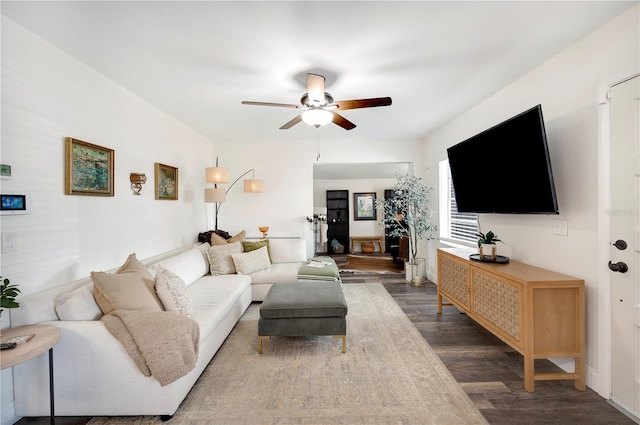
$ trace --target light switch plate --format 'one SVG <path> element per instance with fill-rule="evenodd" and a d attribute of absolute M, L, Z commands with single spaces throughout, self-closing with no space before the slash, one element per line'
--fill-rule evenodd
<path fill-rule="evenodd" d="M 17 246 L 17 232 L 2 232 L 1 237 L 2 242 L 1 245 L 2 253 L 7 253 L 16 252 L 18 247 Z"/>
<path fill-rule="evenodd" d="M 564 236 L 568 236 L 568 221 L 565 219 L 554 219 L 553 222 L 553 234 L 556 235 Z"/>

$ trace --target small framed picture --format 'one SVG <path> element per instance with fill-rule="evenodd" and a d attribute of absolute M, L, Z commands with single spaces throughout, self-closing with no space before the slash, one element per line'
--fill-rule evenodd
<path fill-rule="evenodd" d="M 365 193 L 354 193 L 354 220 L 377 220 L 376 205 L 376 192 L 367 192 Z"/>
<path fill-rule="evenodd" d="M 155 200 L 178 200 L 178 168 L 155 162 Z"/>
<path fill-rule="evenodd" d="M 101 196 L 114 196 L 114 150 L 72 138 L 66 137 L 65 162 L 65 194 L 70 195 Z"/>

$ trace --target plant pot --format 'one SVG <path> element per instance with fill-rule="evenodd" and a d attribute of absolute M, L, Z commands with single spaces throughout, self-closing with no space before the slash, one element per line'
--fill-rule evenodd
<path fill-rule="evenodd" d="M 405 262 L 405 278 L 412 286 L 419 287 L 425 286 L 427 281 L 425 277 L 426 271 L 426 260 L 423 258 L 415 258 L 414 261 Z"/>
<path fill-rule="evenodd" d="M 496 259 L 497 249 L 497 245 L 495 244 L 482 244 L 479 248 L 479 255 L 480 255 L 482 259 L 494 261 Z"/>

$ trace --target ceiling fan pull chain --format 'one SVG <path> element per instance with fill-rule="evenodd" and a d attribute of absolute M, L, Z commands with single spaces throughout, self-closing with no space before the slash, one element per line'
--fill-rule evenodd
<path fill-rule="evenodd" d="M 316 158 L 317 162 L 318 162 L 320 158 L 320 148 L 319 141 L 320 143 L 320 139 L 318 136 L 317 141 L 317 160 Z"/>

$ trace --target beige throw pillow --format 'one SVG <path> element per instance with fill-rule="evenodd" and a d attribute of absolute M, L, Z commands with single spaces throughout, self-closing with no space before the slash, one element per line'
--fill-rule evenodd
<path fill-rule="evenodd" d="M 153 276 L 136 258 L 135 254 L 131 254 L 123 265 L 114 274 L 103 272 L 91 272 L 91 278 L 94 284 L 94 297 L 103 314 L 108 314 L 115 309 L 164 311 L 162 305 L 155 293 Z"/>
<path fill-rule="evenodd" d="M 242 247 L 240 242 L 236 242 L 232 243 L 229 243 L 225 245 L 216 245 L 209 248 L 208 252 L 211 274 L 216 275 L 234 274 L 236 271 L 235 266 L 233 262 L 232 255 L 242 253 Z"/>
<path fill-rule="evenodd" d="M 246 237 L 246 232 L 243 230 L 229 239 L 228 241 L 227 239 L 227 243 L 231 243 L 244 241 Z"/>
<path fill-rule="evenodd" d="M 166 311 L 177 311 L 191 318 L 193 309 L 191 299 L 188 294 L 187 290 L 187 286 L 183 280 L 177 275 L 171 271 L 160 265 L 155 277 L 155 290 Z"/>
<path fill-rule="evenodd" d="M 272 267 L 269 259 L 267 247 L 264 246 L 259 249 L 244 253 L 238 254 L 233 254 L 232 257 L 236 270 L 238 274 L 249 274 Z"/>
<path fill-rule="evenodd" d="M 211 236 L 211 240 L 210 242 L 212 246 L 219 245 L 225 245 L 227 244 L 227 240 L 215 233 L 212 233 Z"/>

